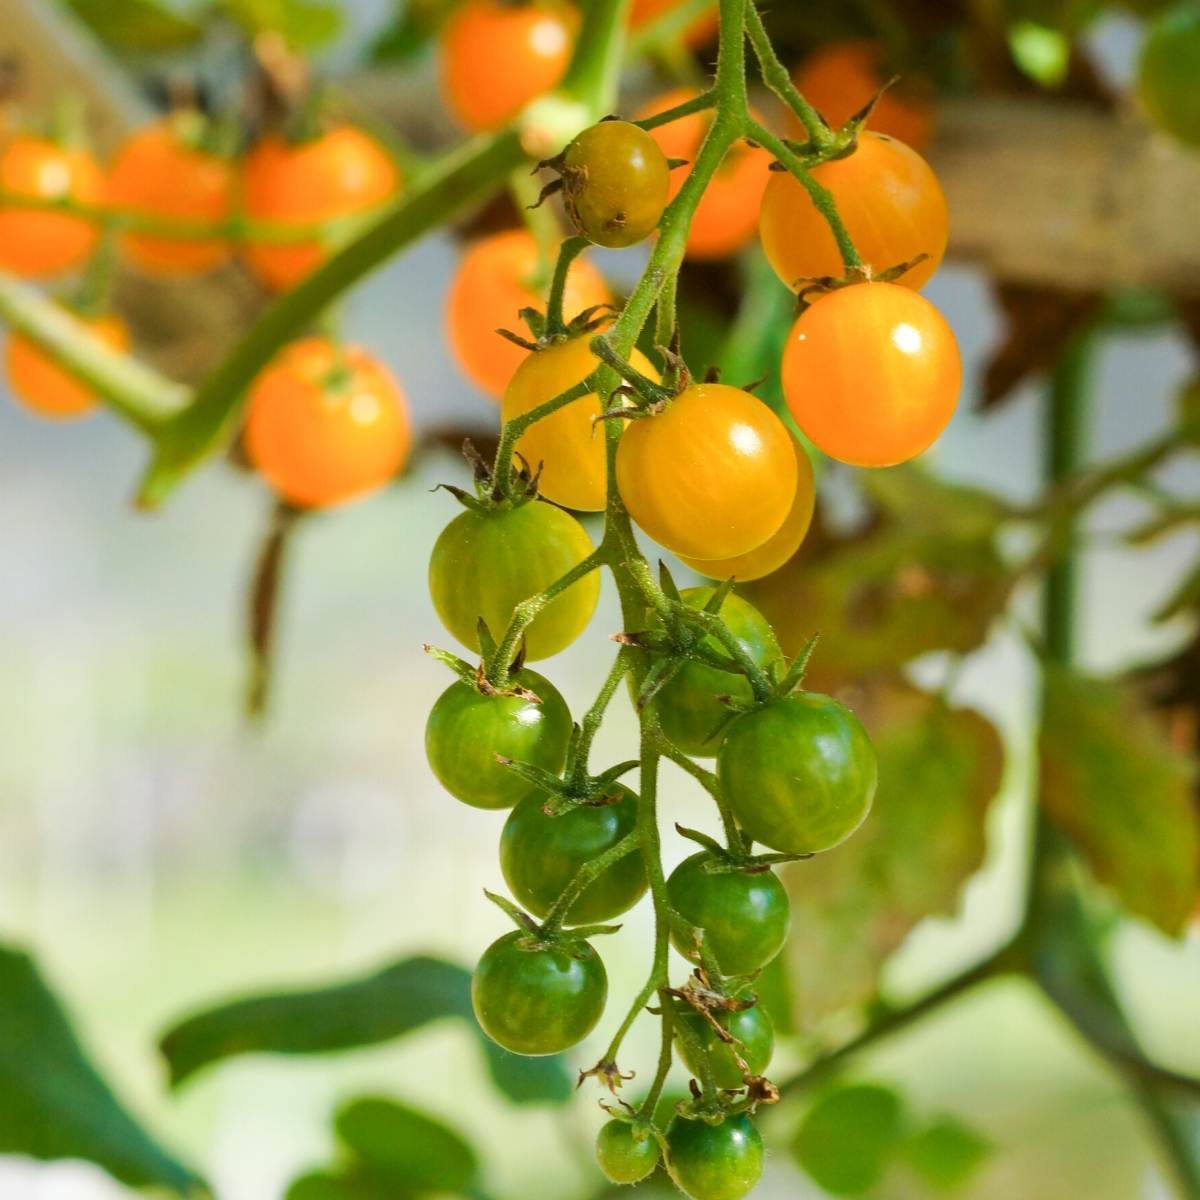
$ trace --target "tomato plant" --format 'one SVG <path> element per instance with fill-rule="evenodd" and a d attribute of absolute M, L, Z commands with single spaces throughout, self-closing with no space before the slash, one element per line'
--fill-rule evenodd
<path fill-rule="evenodd" d="M 631 27 L 635 29 L 643 28 L 681 6 L 682 0 L 633 0 L 630 18 Z M 714 6 L 712 11 L 701 14 L 686 29 L 685 36 L 688 43 L 692 45 L 700 45 L 714 37 L 718 28 L 718 14 Z"/>
<path fill-rule="evenodd" d="M 680 1039 L 680 1056 L 694 1075 L 703 1076 L 705 1069 L 711 1071 L 716 1085 L 724 1089 L 737 1089 L 744 1086 L 745 1076 L 762 1076 L 770 1062 L 774 1048 L 774 1030 L 767 1011 L 756 1003 L 748 1007 L 711 1015 L 711 1021 L 696 1011 L 683 1011 L 675 1018 L 685 1033 Z M 728 1043 L 716 1031 L 710 1022 L 714 1022 L 734 1040 Z"/>
<path fill-rule="evenodd" d="M 1200 15 L 1192 4 L 1173 4 L 1156 16 L 1149 27 L 1138 64 L 1137 95 L 1144 110 L 1155 125 L 1181 141 L 1194 146 L 1200 144 L 1200 100 L 1197 96 L 1195 83 L 1200 66 Z"/>
<path fill-rule="evenodd" d="M 683 1192 L 694 1200 L 739 1200 L 754 1188 L 762 1174 L 764 1153 L 761 1137 L 753 1123 L 744 1115 L 726 1117 L 717 1124 L 678 1116 L 673 1119 L 667 1131 L 666 1161 L 671 1178 Z"/>
<path fill-rule="evenodd" d="M 652 1132 L 644 1128 L 639 1131 L 631 1122 L 613 1118 L 603 1125 L 597 1137 L 596 1152 L 598 1164 L 609 1181 L 618 1184 L 635 1184 L 646 1178 L 657 1166 L 660 1156 L 660 1147 Z"/>
<path fill-rule="evenodd" d="M 96 404 L 95 394 L 87 385 L 72 377 L 63 367 L 28 339 L 17 334 L 9 338 L 5 350 L 5 371 L 14 396 L 33 412 L 48 419 L 71 419 L 83 416 L 93 410 Z M 123 351 L 129 348 L 129 330 L 120 319 L 110 314 L 78 318 L 93 338 L 113 350 Z"/>

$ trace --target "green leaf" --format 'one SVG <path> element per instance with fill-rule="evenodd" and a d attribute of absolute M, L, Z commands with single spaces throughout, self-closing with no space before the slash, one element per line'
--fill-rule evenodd
<path fill-rule="evenodd" d="M 120 4 L 107 0 L 65 0 L 73 13 L 104 42 L 117 50 L 147 53 L 158 53 L 182 48 L 199 40 L 203 34 L 203 24 L 154 0 L 121 0 Z"/>
<path fill-rule="evenodd" d="M 835 1012 L 864 1004 L 876 995 L 881 965 L 922 918 L 955 911 L 963 884 L 982 864 L 985 852 L 985 818 L 1002 778 L 1003 746 L 996 730 L 978 711 L 946 708 L 938 699 L 904 684 L 878 685 L 856 701 L 856 710 L 873 738 L 879 762 L 879 783 L 873 810 L 863 827 L 841 847 L 785 869 L 784 878 L 797 910 L 807 917 L 794 925 L 786 952 L 793 979 L 799 1027 L 811 1028 Z"/>
<path fill-rule="evenodd" d="M 21 1154 L 44 1160 L 71 1158 L 91 1161 L 130 1187 L 158 1187 L 184 1197 L 208 1194 L 202 1180 L 160 1146 L 125 1109 L 86 1057 L 60 1004 L 41 977 L 33 960 L 23 952 L 0 946 L 0 1154 Z"/>
<path fill-rule="evenodd" d="M 371 56 L 375 62 L 399 62 L 415 56 L 430 43 L 461 0 L 407 0 L 398 5 L 398 11 L 393 23 L 382 32 L 371 49 Z"/>
<path fill-rule="evenodd" d="M 279 33 L 289 45 L 298 50 L 314 50 L 335 40 L 343 28 L 343 13 L 337 5 L 316 0 L 221 0 L 222 5 L 250 36 L 263 32 Z"/>
<path fill-rule="evenodd" d="M 498 1047 L 485 1036 L 475 1020 L 470 998 L 470 973 L 458 965 L 423 956 L 400 961 L 369 976 L 314 990 L 249 997 L 200 1013 L 167 1032 L 160 1047 L 169 1064 L 171 1086 L 177 1086 L 208 1064 L 245 1053 L 313 1054 L 347 1050 L 392 1040 L 442 1017 L 454 1016 L 468 1021 L 483 1046 L 494 1082 L 514 1103 L 563 1102 L 572 1094 L 571 1082 L 560 1057 L 532 1059 L 514 1055 Z"/>
<path fill-rule="evenodd" d="M 398 1191 L 394 1181 L 377 1177 L 362 1167 L 352 1167 L 344 1170 L 314 1171 L 306 1174 L 293 1181 L 286 1194 L 286 1200 L 407 1200 L 411 1193 Z"/>
<path fill-rule="evenodd" d="M 478 1160 L 472 1147 L 448 1127 L 418 1111 L 387 1098 L 368 1097 L 351 1101 L 335 1117 L 335 1130 L 342 1142 L 369 1167 L 373 1174 L 414 1191 L 466 1192 L 477 1183 Z"/>
<path fill-rule="evenodd" d="M 903 1137 L 904 1107 L 901 1097 L 892 1089 L 875 1084 L 852 1084 L 836 1088 L 820 1097 L 807 1114 L 795 1138 L 793 1149 L 802 1167 L 825 1191 L 835 1196 L 862 1195 L 880 1182 Z"/>
<path fill-rule="evenodd" d="M 1009 47 L 1014 61 L 1022 72 L 1044 87 L 1055 88 L 1065 81 L 1069 66 L 1071 48 L 1069 39 L 1061 32 L 1032 21 L 1020 21 L 1010 28 L 1008 34 Z"/>
<path fill-rule="evenodd" d="M 931 1186 L 943 1190 L 960 1189 L 968 1182 L 992 1151 L 989 1141 L 972 1128 L 953 1116 L 946 1115 L 937 1118 L 909 1138 L 903 1146 L 903 1156 L 909 1167 Z"/>
<path fill-rule="evenodd" d="M 1192 799 L 1192 763 L 1172 747 L 1131 689 L 1107 680 L 1084 677 L 1050 664 L 1045 671 L 1045 707 L 1040 744 L 1041 800 L 1048 817 L 1075 843 L 1097 879 L 1111 887 L 1127 910 L 1148 920 L 1169 935 L 1182 934 L 1197 901 L 1200 830 Z"/>

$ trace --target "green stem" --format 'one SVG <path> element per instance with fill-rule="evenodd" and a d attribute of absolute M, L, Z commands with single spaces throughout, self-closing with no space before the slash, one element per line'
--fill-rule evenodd
<path fill-rule="evenodd" d="M 715 90 L 707 90 L 680 104 L 648 117 L 632 122 L 647 131 L 669 124 L 694 113 L 708 111 L 714 107 L 717 99 Z"/>
<path fill-rule="evenodd" d="M 799 118 L 813 147 L 821 151 L 833 145 L 836 139 L 819 114 L 808 102 L 795 86 L 790 74 L 777 55 L 771 43 L 756 4 L 751 0 L 746 9 L 746 27 L 748 36 L 761 68 L 764 82 Z"/>
<path fill-rule="evenodd" d="M 548 336 L 557 336 L 566 332 L 563 309 L 564 295 L 572 263 L 591 244 L 585 237 L 570 237 L 563 242 L 559 250 L 549 291 L 546 313 L 546 332 Z"/>
<path fill-rule="evenodd" d="M 581 783 L 587 778 L 590 749 L 608 708 L 620 683 L 632 667 L 632 652 L 626 647 L 621 647 L 595 701 L 581 720 L 574 753 L 572 772 L 574 782 Z"/>
<path fill-rule="evenodd" d="M 639 839 L 636 831 L 632 831 L 610 848 L 581 866 L 556 900 L 542 923 L 543 934 L 555 935 L 561 928 L 567 917 L 570 908 L 585 890 L 606 870 L 621 859 L 639 850 Z"/>
<path fill-rule="evenodd" d="M 578 50 L 564 79 L 561 90 L 565 95 L 586 105 L 593 121 L 615 109 L 622 63 L 624 59 L 629 12 L 633 0 L 593 0 L 584 10 L 584 18 L 577 41 Z"/>
<path fill-rule="evenodd" d="M 638 1111 L 638 1115 L 644 1119 L 651 1120 L 662 1093 L 673 1058 L 674 1020 L 674 1009 L 672 998 L 661 988 L 659 994 L 659 1003 L 662 1009 L 660 1050 L 655 1075 L 650 1088 Z"/>
<path fill-rule="evenodd" d="M 508 495 L 512 480 L 512 457 L 517 443 L 522 435 L 531 425 L 593 392 L 595 374 L 528 411 L 505 422 L 502 428 L 493 467 L 493 478 L 504 493 Z M 536 471 L 537 463 L 531 464 Z"/>
<path fill-rule="evenodd" d="M 709 794 L 718 808 L 728 848 L 735 857 L 745 854 L 745 843 L 733 815 L 726 802 L 717 776 L 697 763 L 663 735 L 660 740 L 659 746 L 661 754 L 694 778 Z"/>

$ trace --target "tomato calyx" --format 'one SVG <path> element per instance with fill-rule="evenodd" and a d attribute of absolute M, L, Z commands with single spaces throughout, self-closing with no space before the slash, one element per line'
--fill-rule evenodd
<path fill-rule="evenodd" d="M 483 661 L 474 666 L 450 652 L 426 643 L 423 647 L 424 652 L 450 669 L 460 680 L 473 688 L 481 695 L 489 697 L 513 697 L 540 706 L 543 699 L 533 691 L 516 683 L 515 678 L 520 672 L 524 664 L 524 646 L 520 649 L 508 672 L 510 678 L 504 686 L 498 686 L 489 679 Z"/>
<path fill-rule="evenodd" d="M 863 106 L 855 112 L 838 128 L 832 128 L 823 114 L 816 110 L 822 125 L 828 134 L 815 142 L 810 140 L 798 141 L 785 139 L 785 144 L 792 149 L 806 166 L 816 166 L 823 162 L 847 157 L 855 151 L 859 134 L 865 127 L 884 94 L 901 80 L 899 75 L 893 75 L 883 83 Z M 785 171 L 789 168 L 775 161 L 769 169 L 775 171 Z"/>
<path fill-rule="evenodd" d="M 896 282 L 915 267 L 929 260 L 931 256 L 923 252 L 908 260 L 878 271 L 873 269 L 869 263 L 852 268 L 843 276 L 802 276 L 794 280 L 792 285 L 797 294 L 798 312 L 802 313 L 822 296 L 834 291 L 863 284 Z"/>
<path fill-rule="evenodd" d="M 610 924 L 597 924 L 573 927 L 566 932 L 552 918 L 541 924 L 535 918 L 505 897 L 484 889 L 484 895 L 512 920 L 518 931 L 524 935 L 515 942 L 518 949 L 530 952 L 558 949 L 581 961 L 589 960 L 597 953 L 587 939 L 616 933 L 622 926 Z"/>
<path fill-rule="evenodd" d="M 677 328 L 670 347 L 657 346 L 656 350 L 666 365 L 661 384 L 644 375 L 616 350 L 603 334 L 592 338 L 589 347 L 594 355 L 618 374 L 624 382 L 611 392 L 611 398 L 620 397 L 620 403 L 600 413 L 596 420 L 634 420 L 658 415 L 665 411 L 676 397 L 692 384 L 690 373 L 679 353 L 679 334 Z"/>
<path fill-rule="evenodd" d="M 596 1078 L 614 1097 L 623 1083 L 635 1078 L 637 1072 L 622 1073 L 615 1061 L 603 1059 L 590 1068 L 579 1071 L 576 1087 L 580 1089 L 587 1078 Z M 621 1119 L 627 1119 L 623 1114 L 619 1114 L 602 1103 L 602 1107 L 612 1115 Z"/>
<path fill-rule="evenodd" d="M 502 766 L 512 771 L 531 784 L 546 797 L 541 809 L 547 817 L 556 817 L 580 807 L 602 808 L 617 805 L 627 794 L 616 784 L 621 777 L 639 766 L 639 760 L 626 760 L 611 767 L 595 776 L 589 775 L 581 764 L 578 752 L 580 730 L 577 724 L 573 730 L 565 773 L 561 777 L 533 764 L 518 761 L 498 754 L 495 760 Z"/>
<path fill-rule="evenodd" d="M 750 854 L 751 841 L 742 830 L 743 849 L 733 849 L 722 845 L 709 835 L 676 823 L 675 830 L 681 836 L 696 843 L 711 856 L 701 869 L 706 874 L 739 874 L 754 875 L 766 873 L 773 865 L 804 860 L 814 856 L 810 853 L 788 854 L 782 853 Z"/>
<path fill-rule="evenodd" d="M 486 460 L 468 437 L 463 443 L 462 454 L 472 469 L 474 494 L 453 484 L 439 483 L 434 490 L 442 489 L 448 492 L 465 507 L 475 512 L 486 513 L 501 509 L 511 510 L 537 499 L 540 470 L 534 471 L 519 452 L 514 452 L 507 487 L 498 479 L 491 463 Z"/>

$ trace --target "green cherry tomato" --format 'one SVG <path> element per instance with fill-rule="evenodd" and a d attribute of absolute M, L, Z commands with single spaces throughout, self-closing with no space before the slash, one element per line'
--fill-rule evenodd
<path fill-rule="evenodd" d="M 504 877 L 516 901 L 537 916 L 543 917 L 583 865 L 614 846 L 635 828 L 637 813 L 637 796 L 619 783 L 612 788 L 616 803 L 601 805 L 582 805 L 552 817 L 543 812 L 544 796 L 530 796 L 515 807 L 505 823 L 500 845 L 500 862 Z M 608 867 L 570 907 L 566 923 L 574 925 L 604 922 L 628 910 L 640 899 L 647 886 L 643 858 L 636 849 Z"/>
<path fill-rule="evenodd" d="M 479 651 L 478 622 L 481 617 L 497 640 L 503 637 L 517 604 L 545 589 L 592 553 L 594 547 L 580 523 L 564 511 L 541 501 L 530 501 L 511 509 L 465 510 L 448 525 L 435 544 L 429 567 L 429 585 L 434 607 L 447 630 L 470 650 Z M 572 643 L 587 626 L 598 602 L 600 583 L 598 572 L 592 572 L 551 601 L 532 623 L 526 632 L 526 656 L 530 661 L 550 657 Z"/>
<path fill-rule="evenodd" d="M 517 929 L 494 942 L 483 954 L 472 979 L 472 1002 L 479 1024 L 492 1040 L 507 1050 L 530 1057 L 558 1053 L 578 1043 L 592 1031 L 603 1013 L 607 996 L 607 976 L 601 959 L 590 944 L 583 942 L 551 946 L 531 945 L 531 936 Z"/>
<path fill-rule="evenodd" d="M 742 1087 L 744 1082 L 742 1070 L 738 1067 L 734 1051 L 745 1061 L 750 1075 L 762 1075 L 769 1063 L 774 1049 L 774 1030 L 769 1016 L 761 1006 L 757 1005 L 738 1012 L 714 1014 L 719 1024 L 737 1039 L 738 1046 L 731 1046 L 720 1039 L 707 1020 L 694 1011 L 679 1013 L 677 1021 L 692 1035 L 692 1039 L 680 1038 L 680 1055 L 688 1068 L 696 1077 L 702 1074 L 699 1059 L 701 1054 L 705 1057 L 719 1088 L 733 1089 Z M 699 1055 L 694 1047 L 697 1040 L 699 1044 Z"/>
<path fill-rule="evenodd" d="M 718 756 L 717 770 L 729 807 L 749 836 L 776 851 L 798 854 L 822 852 L 841 843 L 857 829 L 870 811 L 877 780 L 876 758 L 869 737 L 853 713 L 832 698 L 814 693 L 797 693 L 737 717 L 729 726 Z"/>
<path fill-rule="evenodd" d="M 671 170 L 665 155 L 651 134 L 626 121 L 603 121 L 582 131 L 565 149 L 560 164 L 566 207 L 580 233 L 594 243 L 606 247 L 626 247 L 642 240 L 656 228 L 668 201 Z"/>
<path fill-rule="evenodd" d="M 720 1124 L 714 1125 L 680 1116 L 673 1118 L 666 1132 L 668 1172 L 678 1187 L 693 1200 L 740 1200 L 754 1188 L 762 1173 L 764 1153 L 761 1136 L 748 1116 L 727 1116 Z"/>
<path fill-rule="evenodd" d="M 1137 93 L 1142 105 L 1153 124 L 1181 141 L 1195 146 L 1200 144 L 1200 8 L 1186 0 L 1157 16 L 1151 23 L 1142 48 L 1137 77 Z"/>
<path fill-rule="evenodd" d="M 568 707 L 556 688 L 542 676 L 530 670 L 522 670 L 513 681 L 539 698 L 540 704 L 519 696 L 487 696 L 465 681 L 454 682 L 436 701 L 427 721 L 425 739 L 427 757 L 434 774 L 450 794 L 466 804 L 483 809 L 508 809 L 534 791 L 533 785 L 496 761 L 496 755 L 527 763 L 557 774 L 565 764 L 572 725 Z"/>
<path fill-rule="evenodd" d="M 744 975 L 762 968 L 780 952 L 786 939 L 790 920 L 790 904 L 783 886 L 771 870 L 710 871 L 705 868 L 716 861 L 711 853 L 703 850 L 682 862 L 666 881 L 672 906 L 685 920 L 705 931 L 705 943 L 726 976 Z M 677 950 L 692 961 L 700 961 L 694 946 L 672 931 L 672 940 Z"/>
<path fill-rule="evenodd" d="M 726 695 L 747 704 L 753 699 L 750 684 L 744 676 L 728 672 L 690 660 L 657 696 L 656 705 L 663 732 L 688 755 L 703 757 L 715 755 L 724 735 L 724 727 L 716 737 L 713 733 L 731 710 L 716 697 Z M 740 596 L 731 594 L 724 600 L 719 614 L 746 652 L 758 666 L 766 668 L 779 659 L 781 653 L 770 625 L 754 606 Z M 713 586 L 700 586 L 682 590 L 681 597 L 691 608 L 702 609 L 716 590 Z M 706 648 L 721 651 L 720 643 L 710 635 L 702 643 Z"/>
<path fill-rule="evenodd" d="M 612 1183 L 626 1185 L 640 1182 L 653 1172 L 661 1155 L 658 1140 L 646 1129 L 636 1130 L 630 1122 L 611 1119 L 601 1129 L 596 1140 L 596 1159 L 603 1173 Z"/>

